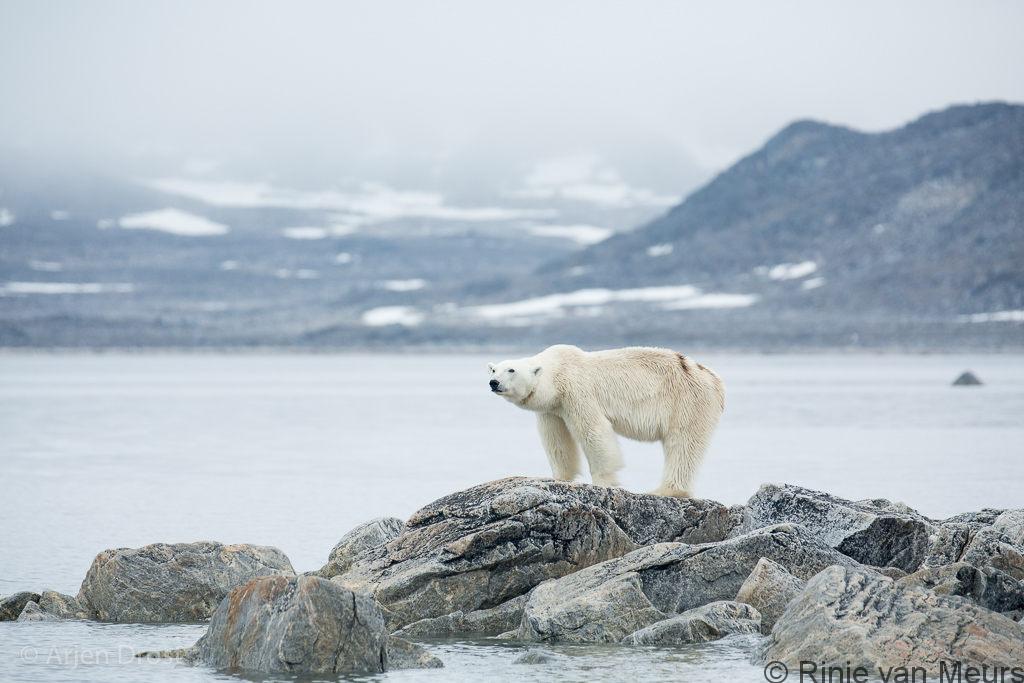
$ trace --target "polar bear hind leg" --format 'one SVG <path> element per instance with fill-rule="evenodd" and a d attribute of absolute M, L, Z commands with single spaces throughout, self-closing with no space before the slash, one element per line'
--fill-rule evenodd
<path fill-rule="evenodd" d="M 555 479 L 571 481 L 580 473 L 580 455 L 577 445 L 563 420 L 556 415 L 548 413 L 538 413 L 538 427 L 541 439 L 551 467 L 552 475 Z"/>
<path fill-rule="evenodd" d="M 691 498 L 693 479 L 702 461 L 710 439 L 710 432 L 698 433 L 684 429 L 676 429 L 665 436 L 662 441 L 665 461 L 662 482 L 652 493 L 656 495 Z"/>

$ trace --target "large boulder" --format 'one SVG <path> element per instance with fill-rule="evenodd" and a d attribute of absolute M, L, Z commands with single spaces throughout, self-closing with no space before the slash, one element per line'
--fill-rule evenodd
<path fill-rule="evenodd" d="M 785 522 L 799 524 L 807 528 L 825 543 L 863 564 L 881 567 L 896 567 L 908 572 L 916 571 L 928 555 L 931 546 L 930 539 L 937 531 L 936 524 L 903 504 L 882 500 L 851 501 L 825 493 L 791 485 L 764 484 L 748 502 L 743 529 L 747 530 Z"/>
<path fill-rule="evenodd" d="M 789 573 L 785 568 L 769 559 L 762 557 L 740 587 L 735 598 L 736 602 L 748 604 L 755 608 L 761 616 L 761 631 L 768 633 L 787 606 L 803 589 L 805 582 Z"/>
<path fill-rule="evenodd" d="M 657 622 L 624 638 L 622 643 L 636 645 L 659 645 L 672 646 L 713 641 L 734 634 L 758 634 L 761 629 L 761 614 L 750 605 L 731 601 L 718 601 L 685 612 L 677 616 Z"/>
<path fill-rule="evenodd" d="M 578 483 L 517 477 L 480 485 L 443 498 L 414 513 L 397 539 L 357 557 L 349 571 L 333 579 L 348 587 L 370 590 L 385 609 L 390 624 L 397 628 L 421 619 L 492 608 L 525 593 L 544 580 L 559 577 L 650 544 L 666 541 L 697 543 L 720 540 L 730 532 L 732 519 L 727 508 L 713 501 L 670 498 Z"/>
<path fill-rule="evenodd" d="M 518 635 L 522 640 L 577 642 L 618 642 L 630 634 L 657 622 L 714 601 L 732 600 L 762 557 L 771 559 L 799 578 L 806 579 L 834 563 L 857 566 L 856 562 L 821 542 L 804 528 L 794 525 L 777 525 L 720 542 L 697 545 L 667 543 L 646 547 L 619 558 L 586 568 L 568 576 L 541 584 L 532 592 L 525 608 Z"/>
<path fill-rule="evenodd" d="M 155 544 L 136 549 L 126 548 L 102 551 L 94 560 L 81 586 L 77 599 L 99 621 L 123 622 L 205 622 L 232 589 L 257 577 L 295 573 L 288 558 L 276 548 L 243 544 L 228 545 L 212 542 Z"/>
<path fill-rule="evenodd" d="M 797 668 L 801 661 L 814 663 L 820 667 L 862 667 L 871 674 L 894 667 L 922 667 L 932 677 L 940 676 L 943 661 L 947 667 L 959 661 L 962 666 L 1009 666 L 1024 660 L 1024 629 L 1011 619 L 979 607 L 961 598 L 946 596 L 923 588 L 900 584 L 875 573 L 839 566 L 829 568 L 810 580 L 804 590 L 790 605 L 776 624 L 762 652 L 765 661 L 778 661 Z"/>
<path fill-rule="evenodd" d="M 212 667 L 266 673 L 379 673 L 388 669 L 388 635 L 381 610 L 368 595 L 355 593 L 325 579 L 312 576 L 271 576 L 252 580 L 233 590 L 218 606 L 203 637 L 196 643 L 194 658 Z"/>
<path fill-rule="evenodd" d="M 356 557 L 367 551 L 375 549 L 385 544 L 398 536 L 404 527 L 404 522 L 397 518 L 385 517 L 372 520 L 361 525 L 346 533 L 333 548 L 329 555 L 328 563 L 317 572 L 319 576 L 330 579 L 347 571 L 351 566 Z"/>
<path fill-rule="evenodd" d="M 0 621 L 12 621 L 17 620 L 27 604 L 30 602 L 38 603 L 41 597 L 39 593 L 28 591 L 23 591 L 0 598 Z"/>
<path fill-rule="evenodd" d="M 465 613 L 458 611 L 447 615 L 419 620 L 411 623 L 396 632 L 396 635 L 412 637 L 433 637 L 458 634 L 482 636 L 496 636 L 517 628 L 521 620 L 528 595 L 522 595 L 493 608 Z"/>

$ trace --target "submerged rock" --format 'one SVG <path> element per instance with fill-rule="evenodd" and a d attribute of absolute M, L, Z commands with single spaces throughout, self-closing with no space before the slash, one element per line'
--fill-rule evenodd
<path fill-rule="evenodd" d="M 43 621 L 59 621 L 60 618 L 43 610 L 38 603 L 32 601 L 28 601 L 17 619 L 18 622 Z"/>
<path fill-rule="evenodd" d="M 523 665 L 548 664 L 556 661 L 560 658 L 553 653 L 544 650 L 536 649 L 532 649 L 519 655 L 513 659 L 512 663 Z"/>
<path fill-rule="evenodd" d="M 388 666 L 388 636 L 381 610 L 369 596 L 352 592 L 323 578 L 308 576 L 271 576 L 254 579 L 232 591 L 217 607 L 206 633 L 195 645 L 195 658 L 209 666 L 267 673 L 369 673 L 386 671 Z"/>
<path fill-rule="evenodd" d="M 675 615 L 715 601 L 732 600 L 761 558 L 771 559 L 799 578 L 807 578 L 834 564 L 857 566 L 856 562 L 824 544 L 806 530 L 796 525 L 777 525 L 720 542 L 697 545 L 669 543 L 645 547 L 620 558 L 610 560 L 538 586 L 528 599 L 518 635 L 522 640 L 577 642 L 617 642 L 634 632 Z"/>
<path fill-rule="evenodd" d="M 922 667 L 932 676 L 940 676 L 940 662 L 960 662 L 964 666 L 1007 666 L 1024 660 L 1024 631 L 1019 624 L 1000 614 L 983 609 L 960 598 L 945 596 L 922 588 L 899 584 L 886 577 L 860 570 L 837 566 L 825 570 L 812 579 L 775 625 L 762 653 L 764 661 L 779 661 L 796 668 L 802 661 L 815 662 L 818 666 L 865 667 L 872 671 L 894 667 Z"/>
<path fill-rule="evenodd" d="M 525 593 L 544 580 L 562 576 L 652 543 L 677 540 L 696 543 L 720 540 L 730 532 L 732 522 L 727 507 L 713 501 L 669 498 L 577 483 L 517 477 L 486 483 L 443 498 L 414 513 L 397 539 L 357 557 L 349 571 L 332 579 L 343 585 L 370 591 L 384 607 L 390 623 L 395 629 L 422 619 L 491 608 Z"/>
<path fill-rule="evenodd" d="M 81 586 L 78 599 L 93 617 L 101 621 L 122 622 L 204 622 L 233 588 L 259 576 L 294 573 L 288 558 L 276 548 L 244 544 L 228 545 L 212 542 L 172 544 L 155 544 L 136 549 L 125 548 L 103 551 L 95 558 Z"/>
<path fill-rule="evenodd" d="M 435 668 L 443 668 L 443 662 L 421 646 L 398 637 L 390 636 L 387 641 L 388 661 L 387 670 Z"/>
<path fill-rule="evenodd" d="M 398 518 L 386 517 L 372 520 L 353 529 L 344 535 L 333 548 L 329 555 L 328 563 L 316 573 L 320 576 L 329 579 L 343 573 L 349 569 L 356 557 L 365 552 L 382 546 L 398 536 L 404 527 L 404 522 Z"/>
<path fill-rule="evenodd" d="M 493 608 L 465 613 L 458 611 L 444 616 L 418 620 L 397 631 L 395 635 L 408 636 L 436 636 L 458 634 L 470 634 L 482 636 L 497 636 L 503 633 L 518 628 L 528 596 L 522 595 Z"/>
<path fill-rule="evenodd" d="M 806 527 L 825 543 L 863 564 L 881 567 L 891 566 L 910 572 L 916 571 L 929 554 L 930 539 L 937 531 L 935 524 L 905 505 L 884 500 L 849 501 L 826 493 L 791 485 L 764 484 L 748 502 L 744 530 L 785 522 L 795 523 Z"/>
<path fill-rule="evenodd" d="M 979 386 L 983 384 L 981 380 L 971 371 L 967 370 L 962 373 L 953 381 L 952 386 Z"/>
<path fill-rule="evenodd" d="M 678 645 L 707 642 L 719 639 L 732 634 L 753 634 L 761 632 L 761 614 L 750 605 L 731 601 L 718 601 L 685 612 L 677 616 L 657 622 L 624 638 L 622 643 L 637 645 Z"/>
<path fill-rule="evenodd" d="M 0 598 L 0 621 L 12 621 L 17 620 L 28 602 L 38 602 L 41 597 L 38 593 L 27 591 L 23 591 Z"/>
<path fill-rule="evenodd" d="M 789 573 L 785 568 L 773 561 L 762 557 L 738 590 L 735 601 L 753 606 L 759 613 L 762 633 L 768 633 L 787 606 L 803 589 L 805 582 Z"/>

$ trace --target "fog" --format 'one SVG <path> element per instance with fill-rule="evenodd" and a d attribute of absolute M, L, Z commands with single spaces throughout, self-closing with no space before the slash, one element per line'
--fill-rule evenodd
<path fill-rule="evenodd" d="M 996 99 L 1023 101 L 1024 4 L 1012 2 L 705 3 L 457 2 L 46 2 L 0 2 L 0 146 L 117 162 L 174 163 L 200 173 L 228 164 L 293 173 L 352 173 L 408 185 L 435 177 L 450 183 L 552 155 L 600 154 L 655 188 L 674 191 L 747 153 L 790 120 L 810 117 L 873 131 L 898 125 L 924 112 L 954 103 Z"/>

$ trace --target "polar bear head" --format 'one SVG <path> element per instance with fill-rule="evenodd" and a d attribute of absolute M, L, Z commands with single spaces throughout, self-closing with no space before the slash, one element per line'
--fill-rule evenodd
<path fill-rule="evenodd" d="M 540 377 L 543 371 L 541 366 L 531 357 L 517 360 L 508 360 L 497 363 L 488 363 L 488 369 L 490 374 L 489 385 L 491 391 L 514 403 L 523 403 L 533 395 L 537 388 Z"/>

